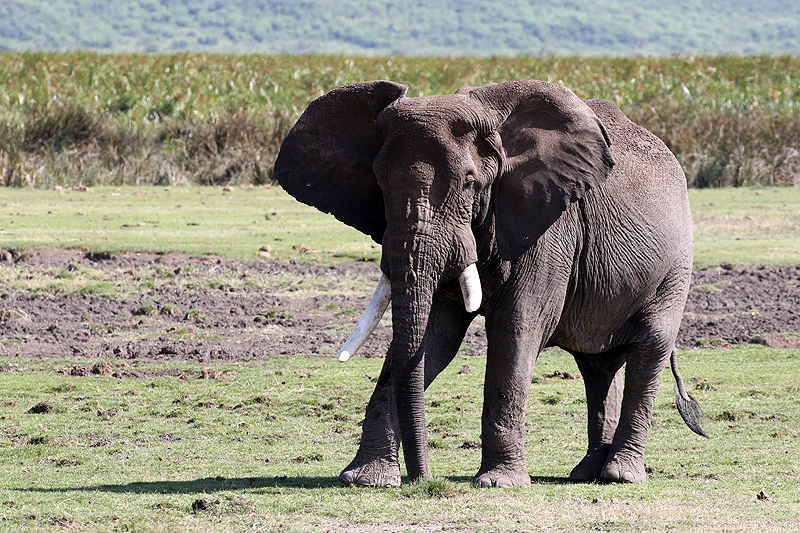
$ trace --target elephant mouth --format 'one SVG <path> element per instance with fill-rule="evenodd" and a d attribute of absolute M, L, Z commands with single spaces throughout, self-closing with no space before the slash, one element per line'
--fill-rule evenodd
<path fill-rule="evenodd" d="M 345 362 L 360 349 L 369 337 L 384 315 L 391 301 L 391 282 L 386 275 L 382 274 L 377 286 L 364 313 L 341 349 L 338 355 L 339 361 Z M 459 276 L 459 280 L 466 311 L 473 314 L 480 308 L 482 301 L 482 288 L 476 265 L 472 263 L 464 269 Z"/>

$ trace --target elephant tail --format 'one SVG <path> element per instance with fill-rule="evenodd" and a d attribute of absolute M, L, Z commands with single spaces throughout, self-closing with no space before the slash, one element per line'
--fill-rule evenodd
<path fill-rule="evenodd" d="M 698 401 L 689 394 L 686 390 L 684 382 L 678 370 L 677 363 L 677 352 L 673 349 L 670 359 L 670 364 L 675 381 L 675 399 L 677 408 L 684 421 L 693 432 L 706 438 L 709 438 L 702 426 L 705 415 L 701 406 Z"/>

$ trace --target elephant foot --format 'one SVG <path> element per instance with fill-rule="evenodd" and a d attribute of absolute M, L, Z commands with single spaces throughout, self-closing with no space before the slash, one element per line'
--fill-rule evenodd
<path fill-rule="evenodd" d="M 343 483 L 350 486 L 387 488 L 398 487 L 401 485 L 401 476 L 400 467 L 398 462 L 382 457 L 366 460 L 357 455 L 355 459 L 340 473 L 339 480 Z"/>
<path fill-rule="evenodd" d="M 589 450 L 579 464 L 575 466 L 570 474 L 570 480 L 576 482 L 592 482 L 600 479 L 602 470 L 607 461 L 611 446 L 610 444 L 601 444 L 599 447 Z"/>
<path fill-rule="evenodd" d="M 603 481 L 610 482 L 636 483 L 640 483 L 646 480 L 646 472 L 642 455 L 631 455 L 618 453 L 611 457 L 608 462 L 604 467 L 600 476 Z"/>
<path fill-rule="evenodd" d="M 529 488 L 531 485 L 530 477 L 524 465 L 518 466 L 500 464 L 490 468 L 482 467 L 472 480 L 472 485 L 476 487 L 494 487 L 509 488 L 518 487 Z"/>

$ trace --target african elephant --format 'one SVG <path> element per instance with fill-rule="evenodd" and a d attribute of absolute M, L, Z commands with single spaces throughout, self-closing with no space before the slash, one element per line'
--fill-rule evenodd
<path fill-rule="evenodd" d="M 478 313 L 485 316 L 487 352 L 482 419 L 482 463 L 472 483 L 479 486 L 531 486 L 525 462 L 525 413 L 534 364 L 544 347 L 558 346 L 574 355 L 584 380 L 588 407 L 588 449 L 570 479 L 640 482 L 645 479 L 644 453 L 656 392 L 668 360 L 675 374 L 677 406 L 690 428 L 701 434 L 699 405 L 687 394 L 676 368 L 675 341 L 690 282 L 693 252 L 692 225 L 684 174 L 674 156 L 658 138 L 630 121 L 613 103 L 601 100 L 582 101 L 567 88 L 540 81 L 518 81 L 464 88 L 451 95 L 405 97 L 407 86 L 388 81 L 370 81 L 337 88 L 311 102 L 282 145 L 274 169 L 277 180 L 288 193 L 372 237 L 382 245 L 381 280 L 369 308 L 339 356 L 344 360 L 361 345 L 391 300 L 393 336 L 378 382 L 367 406 L 361 443 L 354 460 L 339 475 L 344 484 L 395 487 L 401 480 L 398 452 L 401 443 L 410 480 L 430 477 L 423 391 L 455 357 L 468 326 Z"/>

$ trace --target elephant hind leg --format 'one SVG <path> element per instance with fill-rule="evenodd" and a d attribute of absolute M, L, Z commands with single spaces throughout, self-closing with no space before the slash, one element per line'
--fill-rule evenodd
<path fill-rule="evenodd" d="M 592 482 L 600 479 L 601 472 L 607 460 L 618 425 L 623 391 L 623 376 L 622 369 L 625 359 L 618 354 L 602 354 L 594 356 L 578 353 L 572 353 L 583 377 L 587 401 L 587 415 L 588 445 L 586 454 L 570 474 L 570 480 L 578 482 Z"/>
<path fill-rule="evenodd" d="M 646 479 L 644 460 L 644 453 L 651 425 L 654 402 L 663 371 L 672 351 L 672 347 L 659 349 L 648 348 L 638 345 L 632 345 L 626 349 L 625 380 L 619 423 L 612 444 L 607 461 L 602 470 L 600 477 L 603 481 L 640 483 Z"/>

